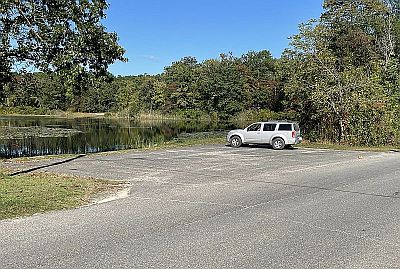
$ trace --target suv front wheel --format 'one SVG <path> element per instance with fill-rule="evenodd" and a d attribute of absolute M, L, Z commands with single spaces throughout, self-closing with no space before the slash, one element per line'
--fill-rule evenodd
<path fill-rule="evenodd" d="M 275 138 L 272 142 L 272 146 L 274 150 L 280 150 L 284 149 L 285 145 L 285 143 L 283 139 L 281 138 Z"/>
<path fill-rule="evenodd" d="M 233 147 L 237 148 L 241 146 L 242 145 L 242 141 L 240 137 L 235 135 L 236 136 L 232 136 L 229 141 L 230 145 Z"/>

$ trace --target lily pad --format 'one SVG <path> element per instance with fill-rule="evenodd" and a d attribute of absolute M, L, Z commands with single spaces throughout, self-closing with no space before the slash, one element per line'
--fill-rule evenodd
<path fill-rule="evenodd" d="M 5 126 L 0 128 L 0 139 L 21 139 L 31 137 L 67 137 L 75 135 L 82 132 L 76 129 L 56 128 L 42 127 L 38 126 L 26 127 L 11 127 Z"/>

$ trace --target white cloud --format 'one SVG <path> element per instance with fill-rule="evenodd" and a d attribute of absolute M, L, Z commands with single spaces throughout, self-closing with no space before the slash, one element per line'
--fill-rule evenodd
<path fill-rule="evenodd" d="M 157 56 L 151 55 L 143 55 L 143 58 L 150 61 L 157 61 L 160 59 L 156 57 Z"/>

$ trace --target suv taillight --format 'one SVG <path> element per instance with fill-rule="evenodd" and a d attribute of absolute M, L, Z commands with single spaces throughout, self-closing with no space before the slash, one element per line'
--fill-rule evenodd
<path fill-rule="evenodd" d="M 292 131 L 292 138 L 295 138 L 296 136 L 296 131 Z"/>

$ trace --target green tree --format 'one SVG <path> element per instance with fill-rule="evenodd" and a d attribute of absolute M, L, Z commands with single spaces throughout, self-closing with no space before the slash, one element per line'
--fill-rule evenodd
<path fill-rule="evenodd" d="M 86 87 L 85 93 L 82 97 L 82 107 L 79 108 L 80 111 L 85 112 L 108 112 L 115 106 L 116 100 L 116 94 L 117 90 L 116 85 L 112 83 L 112 77 L 102 77 L 100 78 L 92 78 L 83 83 L 87 86 Z"/>
<path fill-rule="evenodd" d="M 155 108 L 166 111 L 167 103 L 168 102 L 167 95 L 167 83 L 164 81 L 159 79 L 155 81 L 153 87 L 154 91 L 153 93 L 151 102 L 153 103 Z"/>
<path fill-rule="evenodd" d="M 30 66 L 46 72 L 56 72 L 60 73 L 66 84 L 70 86 L 69 94 L 71 98 L 81 95 L 81 89 L 80 84 L 84 79 L 85 74 L 90 72 L 98 76 L 106 74 L 107 66 L 117 60 L 125 60 L 123 57 L 124 51 L 122 47 L 117 44 L 117 34 L 107 32 L 101 21 L 106 17 L 105 12 L 108 6 L 105 0 L 78 0 L 74 1 L 60 0 L 1 0 L 0 5 L 0 87 L 4 87 L 5 83 L 10 81 L 12 68 L 24 68 Z"/>
<path fill-rule="evenodd" d="M 285 86 L 288 108 L 295 110 L 310 133 L 314 133 L 315 137 L 356 144 L 376 144 L 385 143 L 387 138 L 394 130 L 382 127 L 388 125 L 393 127 L 393 107 L 390 96 L 393 89 L 398 82 L 398 77 L 385 75 L 389 69 L 398 69 L 391 40 L 392 32 L 387 24 L 391 21 L 388 7 L 381 1 L 377 0 L 342 1 L 328 0 L 324 3 L 325 11 L 319 21 L 312 21 L 300 27 L 300 33 L 292 38 L 292 49 L 285 52 L 284 59 L 288 73 L 292 74 Z"/>
<path fill-rule="evenodd" d="M 194 109 L 199 107 L 198 100 L 198 92 L 196 87 L 198 79 L 198 67 L 199 65 L 194 57 L 185 57 L 179 61 L 174 63 L 170 66 L 165 68 L 165 72 L 163 74 L 163 78 L 167 86 L 168 93 L 168 97 L 172 110 L 181 110 Z"/>
<path fill-rule="evenodd" d="M 244 90 L 249 93 L 249 102 L 246 106 L 247 109 L 267 109 L 273 111 L 278 111 L 282 110 L 282 100 L 284 95 L 282 86 L 277 75 L 277 61 L 274 59 L 269 51 L 264 50 L 257 52 L 251 51 L 245 54 L 239 59 L 239 69 L 246 82 Z"/>
<path fill-rule="evenodd" d="M 230 54 L 221 54 L 219 60 L 206 60 L 201 66 L 199 70 L 200 73 L 198 85 L 201 98 L 201 107 L 209 113 L 217 113 L 221 118 L 226 119 L 235 115 L 239 112 L 243 111 L 248 98 L 245 88 L 245 80 L 240 71 L 237 59 Z"/>
<path fill-rule="evenodd" d="M 349 63 L 358 66 L 362 65 L 366 66 L 373 60 L 383 60 L 386 67 L 394 53 L 394 44 L 393 29 L 394 15 L 391 11 L 391 9 L 383 0 L 352 0 L 348 1 L 334 0 L 326 0 L 324 3 L 325 12 L 322 14 L 320 23 L 329 29 L 330 47 L 337 57 L 341 60 L 340 64 L 344 65 Z"/>
<path fill-rule="evenodd" d="M 116 86 L 117 90 L 116 98 L 117 102 L 116 106 L 116 110 L 124 114 L 129 116 L 133 116 L 141 109 L 139 99 L 140 94 L 137 87 L 137 79 L 134 77 L 128 76 L 130 77 L 119 77 L 112 83 Z"/>
<path fill-rule="evenodd" d="M 26 73 L 27 74 L 22 74 L 13 77 L 13 78 L 7 85 L 3 90 L 4 90 L 5 99 L 5 103 L 9 106 L 14 107 L 35 107 L 37 108 L 41 106 L 40 93 L 38 89 L 38 82 L 32 74 Z"/>
<path fill-rule="evenodd" d="M 62 83 L 61 79 L 54 73 L 49 74 L 41 72 L 33 73 L 35 79 L 38 84 L 37 90 L 39 95 L 41 107 L 47 110 L 67 110 L 66 95 L 66 90 Z"/>

